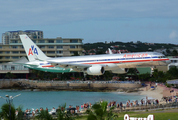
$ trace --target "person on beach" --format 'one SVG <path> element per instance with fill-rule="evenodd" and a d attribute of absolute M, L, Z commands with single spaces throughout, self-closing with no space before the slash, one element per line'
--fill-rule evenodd
<path fill-rule="evenodd" d="M 166 104 L 168 102 L 168 98 L 166 98 Z"/>
<path fill-rule="evenodd" d="M 129 107 L 129 103 L 127 101 L 126 106 L 127 107 Z"/>
<path fill-rule="evenodd" d="M 83 110 L 83 104 L 81 104 L 81 110 Z"/>
<path fill-rule="evenodd" d="M 130 106 L 131 107 L 133 107 L 133 103 L 131 101 Z"/>
<path fill-rule="evenodd" d="M 79 113 L 81 111 L 79 109 L 81 108 L 78 106 L 76 106 L 76 110 L 75 113 Z"/>
<path fill-rule="evenodd" d="M 138 101 L 137 99 L 136 102 L 136 106 L 139 106 Z"/>
<path fill-rule="evenodd" d="M 108 105 L 109 109 L 111 106 L 111 102 L 109 102 Z"/>
<path fill-rule="evenodd" d="M 55 114 L 56 114 L 56 109 L 53 107 L 51 111 L 48 113 L 52 115 Z"/>
<path fill-rule="evenodd" d="M 90 102 L 89 105 L 90 109 L 92 106 L 92 104 Z"/>
<path fill-rule="evenodd" d="M 56 112 L 56 108 L 55 110 L 54 106 L 52 110 L 55 112 Z"/>
<path fill-rule="evenodd" d="M 143 103 L 143 99 L 141 99 L 141 105 L 143 105 L 144 101 Z"/>
<path fill-rule="evenodd" d="M 129 107 L 131 105 L 130 100 L 128 100 Z"/>
<path fill-rule="evenodd" d="M 32 112 L 32 116 L 35 116 L 35 110 L 33 108 Z"/>
<path fill-rule="evenodd" d="M 148 102 L 148 97 L 146 95 L 146 107 L 147 105 L 149 101 Z"/>
<path fill-rule="evenodd" d="M 35 113 L 39 113 L 38 107 L 35 111 Z"/>
<path fill-rule="evenodd" d="M 25 111 L 25 113 L 28 113 L 28 107 Z"/>
<path fill-rule="evenodd" d="M 121 101 L 120 104 L 120 109 L 122 110 L 123 105 Z"/>
<path fill-rule="evenodd" d="M 117 105 L 117 109 L 119 109 L 119 102 Z"/>
<path fill-rule="evenodd" d="M 16 109 L 15 115 L 17 116 L 18 114 L 18 110 Z"/>

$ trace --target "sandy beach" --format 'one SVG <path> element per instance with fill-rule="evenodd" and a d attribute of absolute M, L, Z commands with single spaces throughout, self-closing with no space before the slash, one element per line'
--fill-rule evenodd
<path fill-rule="evenodd" d="M 151 88 L 147 90 L 144 90 L 147 88 L 140 88 L 139 94 L 142 95 L 143 95 L 156 99 L 161 100 L 163 96 L 163 88 L 162 88 L 158 86 L 159 87 L 157 87 L 154 89 Z"/>
<path fill-rule="evenodd" d="M 175 96 L 178 95 L 178 89 L 173 88 L 169 88 L 162 84 L 158 84 L 156 88 L 156 85 L 154 84 L 153 83 L 150 87 L 150 84 L 146 84 L 148 85 L 145 87 L 140 88 L 138 94 L 140 95 L 144 95 L 150 97 L 154 99 L 159 99 L 157 100 L 162 101 L 162 98 L 165 97 Z M 151 88 L 151 86 L 155 86 L 155 90 L 154 88 Z"/>

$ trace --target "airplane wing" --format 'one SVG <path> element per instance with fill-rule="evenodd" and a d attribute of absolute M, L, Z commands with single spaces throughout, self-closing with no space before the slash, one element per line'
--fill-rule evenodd
<path fill-rule="evenodd" d="M 52 63 L 51 64 L 58 67 L 67 68 L 71 68 L 76 71 L 82 71 L 86 68 L 90 67 L 93 65 L 87 64 L 78 64 L 68 63 L 62 62 L 64 63 L 59 63 L 55 62 L 57 63 L 54 62 Z M 50 63 L 50 62 L 49 61 L 49 63 Z"/>
<path fill-rule="evenodd" d="M 12 62 L 12 63 L 17 64 L 22 64 L 22 65 L 28 62 L 29 62 L 26 57 L 23 57 L 17 60 Z"/>

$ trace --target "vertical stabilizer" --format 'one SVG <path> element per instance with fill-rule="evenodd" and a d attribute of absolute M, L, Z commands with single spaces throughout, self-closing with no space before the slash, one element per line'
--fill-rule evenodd
<path fill-rule="evenodd" d="M 46 60 L 48 58 L 41 50 L 40 48 L 39 50 L 39 47 L 25 34 L 23 35 L 19 35 L 25 50 L 27 56 L 29 60 L 29 61 L 33 61 L 37 59 L 42 60 Z"/>

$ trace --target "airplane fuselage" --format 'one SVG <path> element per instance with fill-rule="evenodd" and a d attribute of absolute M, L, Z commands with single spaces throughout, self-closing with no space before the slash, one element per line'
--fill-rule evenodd
<path fill-rule="evenodd" d="M 170 62 L 168 58 L 165 58 L 165 56 L 163 54 L 155 52 L 140 52 L 138 53 L 132 53 L 114 54 L 94 55 L 80 56 L 64 57 L 48 59 L 46 60 L 50 63 L 54 63 L 63 64 L 63 63 L 68 64 L 66 63 L 76 65 L 82 64 L 91 65 L 99 65 L 104 66 L 106 70 L 109 70 L 109 67 L 106 66 L 114 65 L 112 66 L 117 66 L 120 68 L 129 68 L 140 67 L 155 66 L 166 65 Z"/>

